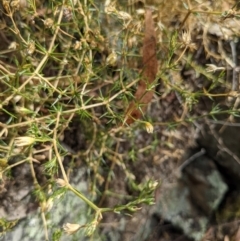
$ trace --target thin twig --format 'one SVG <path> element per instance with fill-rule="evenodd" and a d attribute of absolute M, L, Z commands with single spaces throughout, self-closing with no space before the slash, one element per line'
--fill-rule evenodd
<path fill-rule="evenodd" d="M 215 124 L 224 125 L 225 126 L 240 127 L 240 123 L 233 123 L 225 121 L 213 120 L 208 119 L 208 122 Z"/>
<path fill-rule="evenodd" d="M 180 177 L 183 169 L 194 161 L 201 156 L 203 156 L 206 152 L 206 151 L 203 147 L 201 150 L 193 155 L 181 164 L 176 171 L 176 175 L 179 177 Z"/>
<path fill-rule="evenodd" d="M 232 58 L 234 65 L 235 65 L 233 69 L 232 84 L 232 89 L 233 91 L 237 91 L 239 88 L 239 83 L 236 69 L 237 63 L 237 59 L 236 44 L 235 40 L 231 40 L 230 43 L 232 54 Z"/>
<path fill-rule="evenodd" d="M 209 128 L 212 134 L 218 143 L 220 145 L 218 146 L 219 150 L 223 151 L 227 153 L 231 156 L 232 156 L 235 161 L 239 164 L 240 164 L 240 160 L 238 156 L 234 153 L 225 145 L 223 140 L 217 133 L 214 129 L 214 128 L 209 122 L 208 126 L 209 124 Z"/>

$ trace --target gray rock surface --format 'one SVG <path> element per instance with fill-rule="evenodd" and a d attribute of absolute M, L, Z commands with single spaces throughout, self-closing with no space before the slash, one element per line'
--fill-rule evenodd
<path fill-rule="evenodd" d="M 196 240 L 202 240 L 212 213 L 219 205 L 228 189 L 213 161 L 205 155 L 203 155 L 192 162 L 182 170 L 182 172 L 176 183 L 172 184 L 163 184 L 160 190 L 160 195 L 158 196 L 157 211 L 164 220 L 170 221 L 173 225 L 182 229 L 187 236 Z"/>
<path fill-rule="evenodd" d="M 56 232 L 63 231 L 62 227 L 65 222 L 83 224 L 89 222 L 88 217 L 88 206 L 80 199 L 75 195 L 69 191 L 68 193 L 58 200 L 55 200 L 54 204 L 51 210 L 46 213 L 49 240 L 53 240 L 52 235 Z M 44 228 L 43 222 L 41 217 L 41 213 L 38 209 L 38 212 L 34 211 L 26 217 L 19 220 L 18 224 L 13 228 L 12 232 L 7 232 L 4 236 L 0 237 L 0 241 L 40 241 L 45 240 Z M 76 172 L 76 174 L 72 180 L 75 188 L 83 193 L 87 196 L 88 195 L 87 190 L 88 190 L 87 185 L 86 178 L 86 169 L 82 168 Z M 63 232 L 60 241 L 70 240 L 86 240 L 83 232 L 80 231 L 71 236 L 64 233 Z M 20 201 L 18 204 L 18 209 L 23 206 Z M 97 236 L 94 240 L 98 240 Z"/>

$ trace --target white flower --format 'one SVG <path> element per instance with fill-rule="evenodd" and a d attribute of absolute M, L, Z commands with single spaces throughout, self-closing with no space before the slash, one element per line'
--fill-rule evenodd
<path fill-rule="evenodd" d="M 17 43 L 13 41 L 13 43 L 12 41 L 8 47 L 8 49 L 12 50 L 16 50 L 16 49 L 18 45 Z"/>
<path fill-rule="evenodd" d="M 132 19 L 131 15 L 126 12 L 122 11 L 121 11 L 117 12 L 118 19 L 119 18 L 125 20 L 131 20 Z"/>
<path fill-rule="evenodd" d="M 54 23 L 53 19 L 49 18 L 47 18 L 47 19 L 43 21 L 46 28 L 51 28 L 52 27 Z"/>
<path fill-rule="evenodd" d="M 18 10 L 20 6 L 20 1 L 18 0 L 14 0 L 13 2 L 12 0 L 10 4 L 13 9 Z"/>
<path fill-rule="evenodd" d="M 196 49 L 196 46 L 193 42 L 192 44 L 191 33 L 188 31 L 184 31 L 182 34 L 182 43 L 181 47 L 184 48 L 182 47 L 187 47 L 191 50 Z"/>
<path fill-rule="evenodd" d="M 189 45 L 191 42 L 191 35 L 189 31 L 184 31 L 182 34 L 182 40 L 184 44 L 185 45 Z"/>
<path fill-rule="evenodd" d="M 154 128 L 152 124 L 148 122 L 145 122 L 145 127 L 147 132 L 149 133 L 153 133 Z"/>
<path fill-rule="evenodd" d="M 81 225 L 77 224 L 76 224 L 67 223 L 63 225 L 63 228 L 66 233 L 70 235 L 78 231 L 81 227 Z"/>
<path fill-rule="evenodd" d="M 15 95 L 13 99 L 13 100 L 15 103 L 19 102 L 22 98 L 22 96 L 20 95 Z"/>
<path fill-rule="evenodd" d="M 136 9 L 136 13 L 139 15 L 144 15 L 145 14 L 145 10 L 143 9 Z"/>
<path fill-rule="evenodd" d="M 75 49 L 73 50 L 81 50 L 82 48 L 82 42 L 80 41 L 76 41 L 74 44 L 73 48 Z"/>
<path fill-rule="evenodd" d="M 32 55 L 35 51 L 35 42 L 32 40 L 31 40 L 28 45 L 27 48 L 27 53 L 28 55 Z"/>
<path fill-rule="evenodd" d="M 206 66 L 208 66 L 206 70 L 208 72 L 213 72 L 213 73 L 218 70 L 225 70 L 225 67 L 217 67 L 216 65 L 212 64 L 206 64 Z"/>
<path fill-rule="evenodd" d="M 19 137 L 15 138 L 15 144 L 17 147 L 28 146 L 34 143 L 36 140 L 35 138 L 27 136 L 22 136 L 24 137 Z"/>
<path fill-rule="evenodd" d="M 153 181 L 149 182 L 149 188 L 151 189 L 155 189 L 158 185 L 159 184 L 158 181 Z"/>
<path fill-rule="evenodd" d="M 15 109 L 18 113 L 25 114 L 30 114 L 35 113 L 29 109 L 28 109 L 24 107 L 20 107 L 16 106 Z"/>
<path fill-rule="evenodd" d="M 45 212 L 49 212 L 52 208 L 53 204 L 53 200 L 54 199 L 50 198 L 48 200 L 43 202 L 42 205 L 42 210 Z"/>
<path fill-rule="evenodd" d="M 60 178 L 58 178 L 57 177 L 56 182 L 60 187 L 64 187 L 67 186 L 67 183 L 65 182 L 66 181 Z"/>
<path fill-rule="evenodd" d="M 106 61 L 107 65 L 114 66 L 116 65 L 117 59 L 117 55 L 115 51 L 113 50 L 111 54 L 108 56 Z"/>
<path fill-rule="evenodd" d="M 106 14 L 109 14 L 117 12 L 116 8 L 115 7 L 115 2 L 111 2 L 111 0 L 106 0 L 104 9 Z"/>

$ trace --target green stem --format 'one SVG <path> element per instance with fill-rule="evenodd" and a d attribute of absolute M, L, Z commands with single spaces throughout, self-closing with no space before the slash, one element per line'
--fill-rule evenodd
<path fill-rule="evenodd" d="M 70 190 L 80 198 L 86 203 L 93 209 L 97 212 L 101 211 L 102 210 L 98 207 L 92 202 L 87 198 L 79 191 L 75 189 L 69 184 L 67 185 L 69 186 L 67 186 L 69 190 Z"/>

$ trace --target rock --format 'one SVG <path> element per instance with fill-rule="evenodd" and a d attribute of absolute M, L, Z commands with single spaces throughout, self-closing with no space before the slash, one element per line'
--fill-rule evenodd
<path fill-rule="evenodd" d="M 239 145 L 240 139 L 240 135 L 236 134 L 239 132 L 239 128 L 235 126 L 227 126 L 219 125 L 213 125 L 209 124 L 203 126 L 202 130 L 203 130 L 198 139 L 199 145 L 203 147 L 206 151 L 209 157 L 213 158 L 219 169 L 224 177 L 226 182 L 231 188 L 235 188 L 240 189 L 239 182 L 240 184 L 240 150 Z M 239 119 L 235 121 L 239 122 Z"/>
<path fill-rule="evenodd" d="M 180 177 L 178 177 L 177 182 L 173 184 L 163 184 L 160 190 L 160 194 L 157 198 L 157 211 L 163 219 L 171 222 L 175 226 L 183 230 L 184 234 L 195 240 L 201 240 L 203 237 L 210 219 L 213 212 L 219 205 L 228 189 L 227 185 L 223 180 L 213 160 L 204 155 L 197 158 L 182 170 Z"/>

